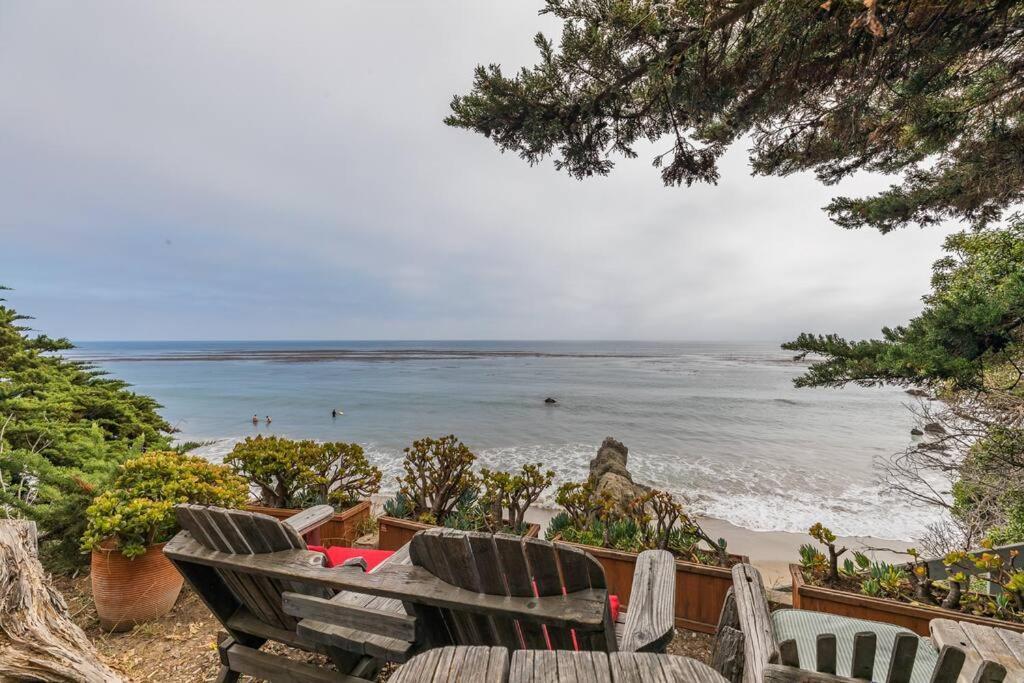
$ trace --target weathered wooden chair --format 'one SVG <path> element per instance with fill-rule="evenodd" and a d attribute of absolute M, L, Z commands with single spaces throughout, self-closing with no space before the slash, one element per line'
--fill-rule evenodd
<path fill-rule="evenodd" d="M 227 630 L 228 636 L 220 645 L 222 666 L 219 681 L 232 681 L 243 673 L 271 680 L 304 681 L 353 681 L 371 674 L 380 660 L 405 661 L 420 649 L 449 645 L 491 645 L 512 648 L 649 651 L 663 650 L 673 633 L 674 559 L 665 551 L 647 551 L 638 558 L 630 608 L 619 624 L 613 623 L 602 567 L 595 558 L 576 548 L 535 539 L 438 529 L 419 533 L 407 548 L 369 574 L 356 567 L 323 567 L 323 554 L 308 551 L 300 535 L 319 514 L 314 507 L 299 524 L 254 513 L 181 504 L 175 508 L 182 530 L 163 550 Z M 268 640 L 328 655 L 339 673 L 259 651 Z"/>
<path fill-rule="evenodd" d="M 962 649 L 948 646 L 937 652 L 931 641 L 903 628 L 888 624 L 804 610 L 785 609 L 770 612 L 760 573 L 747 563 L 733 566 L 733 586 L 723 606 L 712 666 L 733 683 L 837 683 L 869 680 L 890 683 L 956 683 L 966 657 Z M 1005 667 L 988 660 L 979 667 L 973 681 L 977 683 L 999 683 L 1006 675 Z"/>

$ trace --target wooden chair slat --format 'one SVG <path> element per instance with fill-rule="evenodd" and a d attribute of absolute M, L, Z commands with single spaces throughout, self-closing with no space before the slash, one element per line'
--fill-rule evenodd
<path fill-rule="evenodd" d="M 1006 642 L 994 628 L 968 622 L 961 622 L 960 626 L 964 633 L 968 637 L 973 648 L 983 660 L 990 660 L 1012 670 L 1019 668 L 1017 653 L 1009 649 Z M 1020 680 L 1024 680 L 1023 675 Z"/>
<path fill-rule="evenodd" d="M 282 616 L 279 615 L 269 603 L 261 588 L 254 583 L 253 577 L 227 569 L 219 568 L 218 572 L 226 584 L 236 593 L 243 604 L 257 617 L 278 628 L 287 628 Z M 234 553 L 232 546 L 224 536 L 213 518 L 210 509 L 203 506 L 192 505 L 186 506 L 196 524 L 202 529 L 213 549 L 219 552 Z"/>
<path fill-rule="evenodd" d="M 1007 673 L 1006 668 L 1001 664 L 992 660 L 984 660 L 978 669 L 973 679 L 973 683 L 1002 683 Z"/>
<path fill-rule="evenodd" d="M 534 597 L 534 592 L 530 577 L 530 570 L 525 558 L 521 537 L 504 534 L 494 534 L 494 541 L 502 573 L 506 581 L 508 595 L 514 597 Z M 546 649 L 547 643 L 541 627 L 537 624 L 520 620 L 519 627 L 526 649 Z"/>
<path fill-rule="evenodd" d="M 554 548 L 550 542 L 538 539 L 526 538 L 522 543 L 538 597 L 564 595 L 564 589 L 562 584 Z M 549 626 L 545 627 L 550 645 L 554 650 L 570 650 L 574 648 L 572 636 L 570 629 L 557 628 Z"/>
<path fill-rule="evenodd" d="M 270 548 L 272 552 L 293 549 L 305 549 L 306 545 L 294 530 L 282 524 L 277 520 L 269 516 L 253 512 L 252 518 L 255 525 Z"/>
<path fill-rule="evenodd" d="M 436 540 L 445 558 L 452 584 L 477 593 L 487 592 L 482 589 L 472 549 L 465 532 L 444 529 Z M 472 640 L 471 645 L 491 645 L 497 642 L 497 634 L 491 618 L 487 615 L 465 613 L 465 622 Z M 504 595 L 503 591 L 498 595 Z"/>
<path fill-rule="evenodd" d="M 938 661 L 930 679 L 930 683 L 955 683 L 957 680 L 966 659 L 965 651 L 957 647 L 946 645 L 941 648 L 939 655 Z"/>
<path fill-rule="evenodd" d="M 502 573 L 492 535 L 480 532 L 470 532 L 466 534 L 472 556 L 478 582 L 478 589 L 482 592 L 494 595 L 508 595 L 508 589 Z M 497 644 L 514 650 L 524 647 L 518 624 L 516 621 L 500 617 L 492 617 L 491 622 Z"/>
<path fill-rule="evenodd" d="M 816 668 L 818 672 L 836 675 L 837 647 L 836 635 L 827 633 L 825 634 L 819 634 L 816 639 Z"/>
<path fill-rule="evenodd" d="M 421 566 L 442 581 L 454 585 L 453 577 L 443 550 L 439 541 L 442 533 L 442 528 L 434 528 L 416 534 L 413 539 L 411 549 L 414 565 Z M 479 644 L 474 638 L 474 625 L 469 616 L 456 610 L 443 608 L 438 611 L 445 622 L 453 643 L 466 645 Z"/>
<path fill-rule="evenodd" d="M 655 649 L 662 650 L 672 638 L 675 622 L 675 602 L 674 598 L 676 577 L 674 557 L 669 552 L 661 550 L 648 550 L 639 554 L 635 566 L 633 582 L 622 645 L 623 650 L 634 651 Z"/>
<path fill-rule="evenodd" d="M 599 583 L 603 584 L 603 572 L 595 558 L 578 548 L 564 544 L 555 543 L 555 549 L 565 591 L 570 593 L 592 587 L 591 578 L 595 573 L 594 565 L 598 565 L 598 573 L 602 579 Z M 576 640 L 580 649 L 612 652 L 618 649 L 614 625 L 609 607 L 606 611 L 603 630 L 591 632 L 576 631 Z"/>
<path fill-rule="evenodd" d="M 1018 662 L 1019 668 L 1024 668 L 1024 634 L 1019 633 L 1008 629 L 997 628 L 995 630 L 1006 646 L 1008 651 L 1014 654 Z"/>
<path fill-rule="evenodd" d="M 777 662 L 780 656 L 775 636 L 768 604 L 764 592 L 763 583 L 759 570 L 748 564 L 742 563 L 734 566 L 732 572 L 738 616 L 744 636 L 744 683 L 761 683 L 765 664 Z"/>
<path fill-rule="evenodd" d="M 896 636 L 885 683 L 910 683 L 911 676 L 920 640 L 915 634 L 907 633 L 901 633 Z"/>
<path fill-rule="evenodd" d="M 854 636 L 854 641 L 851 668 L 851 677 L 870 681 L 872 678 L 877 645 L 877 635 L 872 632 L 857 632 Z"/>
<path fill-rule="evenodd" d="M 266 577 L 249 575 L 236 572 L 234 577 L 248 592 L 253 601 L 249 608 L 259 615 L 265 617 L 270 624 L 289 630 L 295 629 L 296 620 L 285 613 L 281 604 L 282 587 L 280 583 Z M 226 509 L 215 507 L 205 507 L 199 513 L 218 534 L 227 551 L 239 555 L 249 555 L 254 554 L 252 549 L 232 520 Z"/>
<path fill-rule="evenodd" d="M 797 643 L 794 639 L 788 639 L 779 643 L 780 663 L 786 666 L 799 667 L 799 655 Z"/>

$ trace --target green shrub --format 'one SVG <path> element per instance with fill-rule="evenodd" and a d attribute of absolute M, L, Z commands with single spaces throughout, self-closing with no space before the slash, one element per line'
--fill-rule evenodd
<path fill-rule="evenodd" d="M 483 468 L 481 472 L 482 503 L 487 507 L 492 524 L 499 523 L 506 518 L 514 530 L 525 527 L 525 515 L 529 508 L 534 504 L 541 494 L 553 482 L 554 472 L 550 470 L 542 471 L 540 463 L 524 465 L 519 472 L 495 471 Z"/>
<path fill-rule="evenodd" d="M 555 500 L 565 509 L 553 517 L 547 528 L 546 537 L 550 540 L 557 538 L 570 542 L 631 552 L 639 552 L 650 549 L 668 550 L 679 558 L 700 563 L 728 566 L 730 562 L 725 539 L 712 539 L 699 524 L 671 494 L 653 489 L 635 498 L 625 506 L 625 510 L 607 495 L 597 495 L 589 483 L 568 482 L 559 487 Z"/>
<path fill-rule="evenodd" d="M 435 439 L 427 437 L 416 441 L 410 446 L 404 449 L 403 474 L 398 480 L 400 494 L 406 498 L 411 509 L 411 518 L 426 523 L 436 523 L 452 514 L 460 498 L 467 490 L 476 489 L 477 480 L 471 469 L 477 456 L 453 434 Z"/>
<path fill-rule="evenodd" d="M 361 446 L 353 443 L 334 442 L 320 443 L 310 440 L 297 441 L 273 436 L 267 437 L 260 435 L 237 444 L 224 462 L 259 489 L 260 502 L 264 505 L 277 508 L 297 508 L 320 504 L 330 504 L 339 510 L 348 507 L 378 491 L 382 475 L 379 469 L 369 463 Z"/>
<path fill-rule="evenodd" d="M 152 452 L 129 460 L 121 466 L 109 489 L 100 494 L 86 510 L 87 525 L 82 544 L 84 550 L 92 550 L 108 539 L 114 540 L 120 551 L 129 558 L 143 554 L 148 546 L 169 540 L 177 530 L 173 509 L 174 504 L 185 503 L 238 507 L 244 504 L 248 496 L 248 488 L 244 479 L 235 475 L 226 467 L 213 464 L 200 457 L 182 455 L 172 452 Z"/>

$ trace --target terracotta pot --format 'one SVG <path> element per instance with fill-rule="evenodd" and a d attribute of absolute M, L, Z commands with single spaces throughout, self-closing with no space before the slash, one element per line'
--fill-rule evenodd
<path fill-rule="evenodd" d="M 140 623 L 161 617 L 171 610 L 182 588 L 183 578 L 163 552 L 164 543 L 149 546 L 144 554 L 133 559 L 126 558 L 116 547 L 112 540 L 91 551 L 91 579 L 93 596 L 102 629 L 113 631 L 125 631 Z"/>

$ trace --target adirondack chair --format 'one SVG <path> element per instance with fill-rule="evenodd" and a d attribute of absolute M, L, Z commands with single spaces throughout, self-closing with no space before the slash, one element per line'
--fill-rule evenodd
<path fill-rule="evenodd" d="M 182 530 L 163 550 L 228 631 L 220 646 L 222 666 L 218 681 L 234 681 L 241 672 L 273 681 L 357 681 L 372 674 L 380 660 L 404 661 L 423 648 L 451 645 L 490 645 L 514 648 L 646 651 L 662 651 L 674 632 L 674 559 L 665 551 L 647 551 L 638 559 L 629 609 L 620 623 L 613 624 L 602 566 L 591 556 L 576 548 L 535 539 L 438 529 L 418 533 L 405 551 L 369 574 L 356 567 L 324 568 L 322 554 L 307 550 L 301 538 L 302 528 L 257 513 L 181 504 L 175 508 Z M 269 640 L 330 656 L 339 672 L 315 667 L 259 650 Z"/>
<path fill-rule="evenodd" d="M 946 646 L 937 652 L 931 641 L 903 628 L 888 624 L 804 610 L 784 609 L 770 612 L 760 573 L 748 563 L 733 566 L 733 584 L 721 613 L 712 666 L 732 683 L 853 683 L 857 681 L 884 681 L 888 683 L 956 683 L 967 656 L 961 648 Z M 1006 675 L 1005 667 L 990 661 L 979 667 L 973 683 L 1000 683 Z"/>

